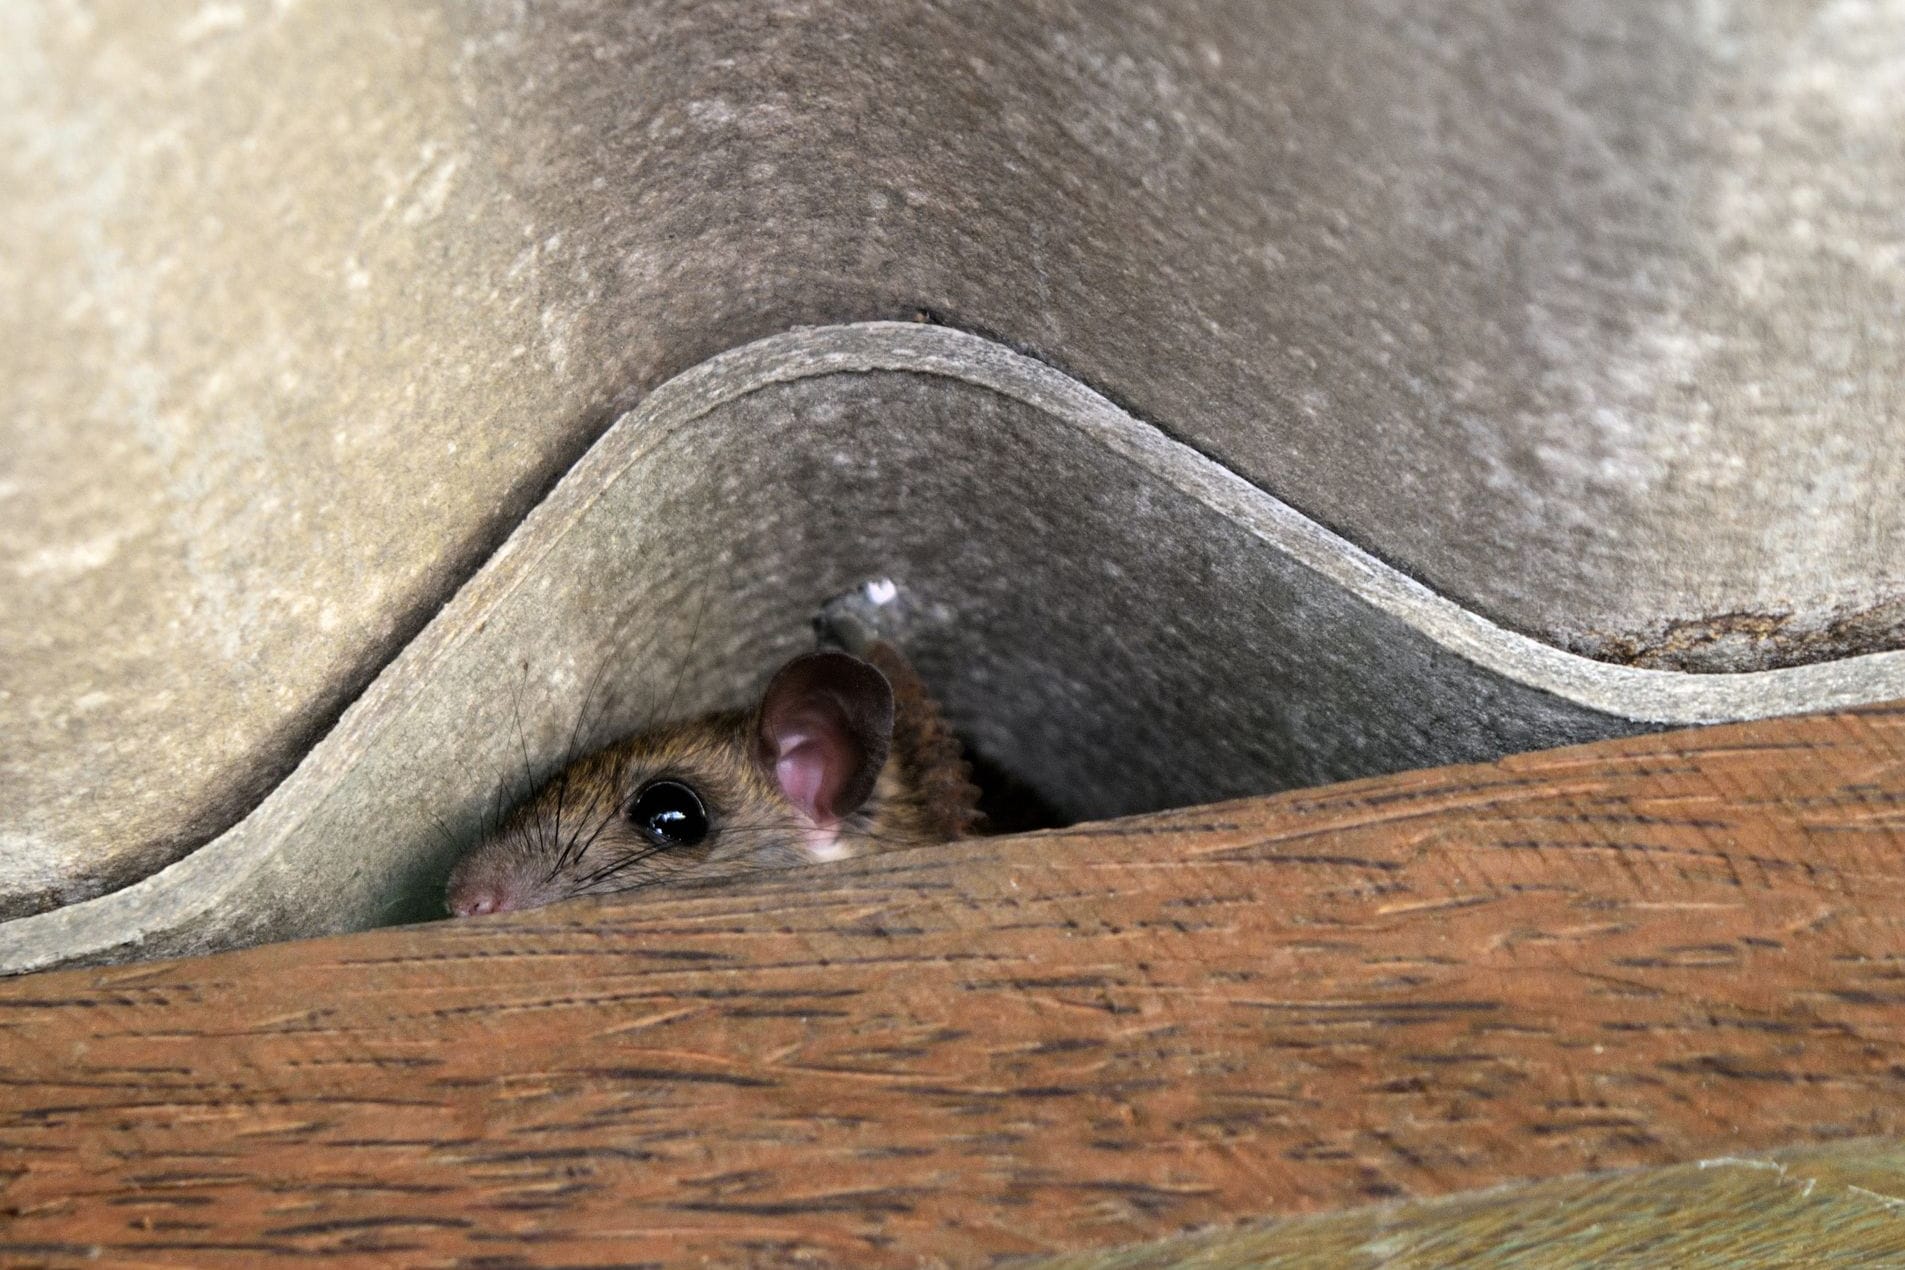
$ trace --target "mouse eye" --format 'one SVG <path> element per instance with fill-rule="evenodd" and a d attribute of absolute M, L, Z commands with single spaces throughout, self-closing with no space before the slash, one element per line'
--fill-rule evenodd
<path fill-rule="evenodd" d="M 699 844 L 709 832 L 709 817 L 701 799 L 690 786 L 675 780 L 658 780 L 645 785 L 628 803 L 624 814 L 633 826 L 658 847 L 684 847 Z"/>

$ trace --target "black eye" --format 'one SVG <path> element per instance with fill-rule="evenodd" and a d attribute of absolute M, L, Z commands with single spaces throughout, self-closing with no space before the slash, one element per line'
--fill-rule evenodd
<path fill-rule="evenodd" d="M 692 846 L 702 841 L 709 831 L 709 819 L 704 805 L 694 790 L 686 784 L 671 780 L 657 780 L 643 787 L 628 804 L 624 814 L 632 825 L 658 847 L 677 847 Z"/>

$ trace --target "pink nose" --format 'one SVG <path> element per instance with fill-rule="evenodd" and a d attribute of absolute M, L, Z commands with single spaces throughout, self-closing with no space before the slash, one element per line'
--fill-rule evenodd
<path fill-rule="evenodd" d="M 494 890 L 480 889 L 462 893 L 451 898 L 449 906 L 454 916 L 465 917 L 482 915 L 505 910 L 509 907 L 504 897 Z"/>

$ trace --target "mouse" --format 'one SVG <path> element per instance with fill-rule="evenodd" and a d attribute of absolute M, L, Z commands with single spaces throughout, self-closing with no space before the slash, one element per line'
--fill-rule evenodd
<path fill-rule="evenodd" d="M 571 762 L 507 816 L 455 864 L 446 884 L 446 908 L 456 918 L 524 910 L 575 897 L 625 892 L 676 880 L 722 877 L 752 870 L 824 862 L 956 840 L 974 831 L 980 798 L 962 749 L 926 687 L 898 649 L 883 640 L 860 638 L 793 657 L 776 671 L 751 709 L 716 713 L 644 729 Z"/>

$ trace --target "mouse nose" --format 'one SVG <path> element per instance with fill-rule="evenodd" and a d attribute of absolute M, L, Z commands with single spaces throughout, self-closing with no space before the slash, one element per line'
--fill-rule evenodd
<path fill-rule="evenodd" d="M 449 906 L 456 917 L 467 917 L 487 914 L 506 910 L 508 906 L 499 892 L 491 889 L 478 889 L 456 896 Z"/>

